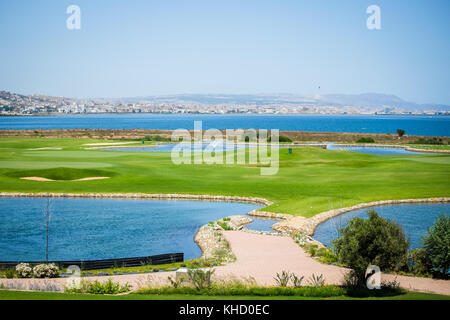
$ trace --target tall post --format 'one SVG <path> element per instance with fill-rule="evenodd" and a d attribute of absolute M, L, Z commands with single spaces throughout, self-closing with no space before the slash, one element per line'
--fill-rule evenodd
<path fill-rule="evenodd" d="M 45 206 L 44 214 L 46 226 L 46 243 L 45 247 L 46 257 L 46 261 L 48 264 L 48 256 L 49 232 L 49 226 L 51 211 L 50 205 L 51 205 L 50 199 L 47 199 L 46 208 Z"/>

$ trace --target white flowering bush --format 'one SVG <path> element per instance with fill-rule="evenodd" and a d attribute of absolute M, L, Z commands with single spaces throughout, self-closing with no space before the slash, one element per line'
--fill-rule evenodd
<path fill-rule="evenodd" d="M 17 265 L 15 269 L 17 273 L 18 277 L 23 278 L 28 278 L 32 277 L 33 273 L 33 270 L 28 263 L 21 263 Z"/>
<path fill-rule="evenodd" d="M 33 269 L 33 273 L 34 277 L 39 278 L 54 278 L 58 276 L 59 274 L 59 268 L 54 264 L 39 264 L 41 265 L 36 265 Z"/>

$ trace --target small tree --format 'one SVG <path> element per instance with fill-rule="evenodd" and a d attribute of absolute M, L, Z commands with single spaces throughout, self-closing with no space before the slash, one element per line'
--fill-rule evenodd
<path fill-rule="evenodd" d="M 365 283 L 365 273 L 368 266 L 373 264 L 378 266 L 383 270 L 389 270 L 393 269 L 395 265 L 403 261 L 406 256 L 409 243 L 401 227 L 395 223 L 381 217 L 373 210 L 368 210 L 369 219 L 354 218 L 348 221 L 348 225 L 340 230 L 340 237 L 334 240 L 333 243 L 339 262 L 343 263 L 353 270 L 352 275 L 355 277 L 354 282 L 360 285 Z"/>
<path fill-rule="evenodd" d="M 405 130 L 401 129 L 397 129 L 397 133 L 400 139 L 405 133 Z"/>
<path fill-rule="evenodd" d="M 435 222 L 433 226 L 429 228 L 427 234 L 423 238 L 424 247 L 425 253 L 428 258 L 431 262 L 433 271 L 445 274 L 446 276 L 449 271 L 450 265 L 450 216 L 446 216 L 442 214 Z"/>

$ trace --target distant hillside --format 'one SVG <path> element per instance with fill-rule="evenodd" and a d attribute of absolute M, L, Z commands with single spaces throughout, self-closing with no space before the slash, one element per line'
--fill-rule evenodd
<path fill-rule="evenodd" d="M 258 105 L 280 105 L 284 104 L 303 105 L 309 105 L 348 106 L 373 108 L 392 107 L 403 109 L 406 111 L 429 110 L 442 111 L 450 111 L 450 105 L 430 104 L 419 104 L 412 102 L 406 101 L 394 95 L 374 93 L 367 93 L 363 94 L 353 94 L 304 95 L 284 94 L 205 94 L 182 94 L 176 95 L 154 96 L 138 97 L 115 99 L 118 101 L 129 103 L 149 102 L 158 103 L 171 103 L 194 104 L 216 105 L 225 104 Z"/>

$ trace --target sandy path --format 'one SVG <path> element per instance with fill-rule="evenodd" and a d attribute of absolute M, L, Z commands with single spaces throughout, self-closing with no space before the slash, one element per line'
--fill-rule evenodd
<path fill-rule="evenodd" d="M 341 284 L 347 271 L 345 268 L 321 264 L 307 255 L 290 237 L 263 235 L 238 231 L 227 231 L 223 233 L 237 258 L 237 262 L 224 266 L 216 267 L 215 276 L 219 278 L 228 278 L 232 277 L 242 279 L 252 277 L 261 285 L 275 285 L 274 276 L 284 270 L 305 277 L 304 284 L 312 274 L 318 275 L 323 274 L 327 284 Z M 396 279 L 402 287 L 412 291 L 429 292 L 450 295 L 450 281 L 402 276 L 383 275 L 381 279 L 391 281 Z M 174 271 L 148 274 L 124 275 L 105 277 L 90 277 L 84 279 L 95 280 L 105 280 L 109 278 L 121 283 L 128 283 L 136 288 L 142 286 L 167 284 L 167 276 L 174 276 Z M 53 281 L 60 284 L 66 283 L 67 279 L 40 280 L 22 279 L 13 279 L 22 283 L 41 281 Z M 0 279 L 0 283 L 12 280 Z"/>
<path fill-rule="evenodd" d="M 313 274 L 318 275 L 323 274 L 327 283 L 332 284 L 340 284 L 344 278 L 347 269 L 322 264 L 311 258 L 289 237 L 265 235 L 235 231 L 227 231 L 224 234 L 237 258 L 236 262 L 225 266 L 217 267 L 215 272 L 219 276 L 223 276 L 232 274 L 239 277 L 253 277 L 259 284 L 268 285 L 276 285 L 274 277 L 283 271 L 293 272 L 299 276 L 304 276 L 304 282 Z"/>

